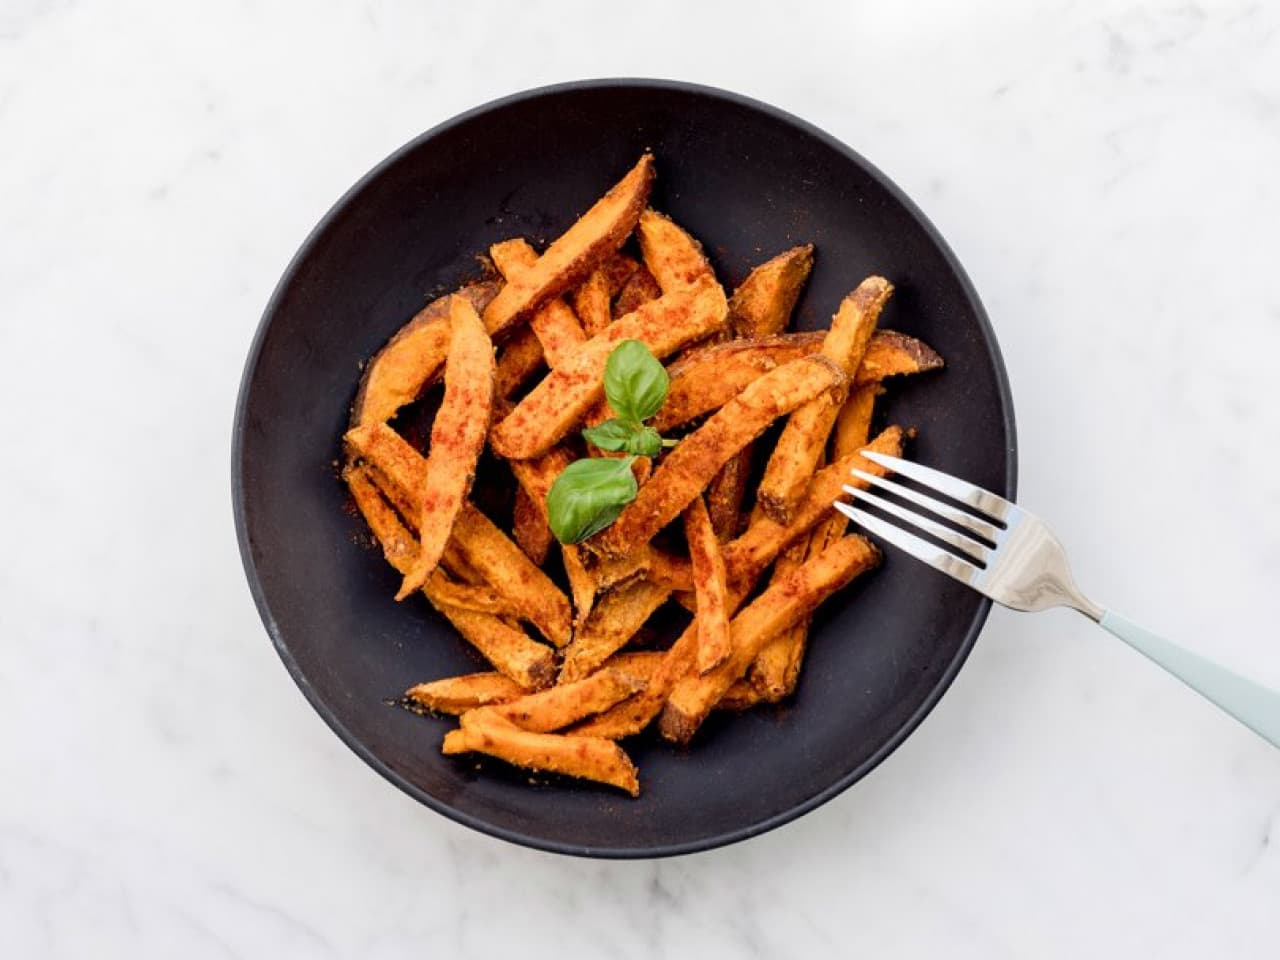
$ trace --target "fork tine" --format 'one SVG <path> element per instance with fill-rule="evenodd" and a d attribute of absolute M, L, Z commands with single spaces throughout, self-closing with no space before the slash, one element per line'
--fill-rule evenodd
<path fill-rule="evenodd" d="M 985 546 L 936 522 L 862 489 L 845 485 L 844 491 L 857 499 L 864 501 L 958 549 L 973 559 L 985 565 L 989 562 L 989 551 Z"/>
<path fill-rule="evenodd" d="M 896 473 L 921 483 L 990 517 L 1004 521 L 1015 507 L 1011 502 L 989 491 L 940 471 L 913 462 L 863 449 L 860 454 L 867 459 L 886 467 Z"/>
<path fill-rule="evenodd" d="M 865 530 L 890 543 L 917 559 L 966 584 L 977 588 L 980 575 L 984 572 L 975 565 L 931 544 L 917 536 L 858 509 L 836 501 L 835 508 L 861 526 Z"/>
<path fill-rule="evenodd" d="M 850 471 L 857 478 L 867 484 L 889 492 L 903 499 L 920 506 L 934 514 L 975 534 L 993 543 L 998 543 L 1000 531 L 997 527 L 965 511 L 953 507 L 910 488 L 887 479 L 855 468 Z"/>

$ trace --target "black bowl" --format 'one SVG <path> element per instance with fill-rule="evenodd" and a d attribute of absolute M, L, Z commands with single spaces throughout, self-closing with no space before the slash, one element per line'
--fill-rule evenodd
<path fill-rule="evenodd" d="M 884 567 L 826 604 L 814 622 L 810 651 L 797 695 L 786 705 L 711 719 L 686 751 L 644 736 L 627 745 L 641 771 L 643 795 L 634 800 L 605 788 L 525 775 L 496 763 L 440 755 L 446 720 L 424 719 L 383 703 L 414 682 L 483 668 L 425 601 L 394 602 L 399 577 L 363 542 L 362 522 L 349 511 L 334 466 L 360 366 L 426 299 L 475 274 L 477 253 L 511 235 L 553 239 L 648 148 L 656 155 L 658 176 L 652 202 L 703 240 L 720 276 L 732 286 L 756 263 L 796 243 L 814 242 L 817 264 L 797 312 L 801 327 L 824 326 L 842 295 L 869 273 L 882 273 L 898 286 L 881 324 L 922 337 L 946 358 L 947 370 L 893 384 L 879 419 L 920 428 L 914 457 L 1012 497 L 1015 481 L 1015 433 L 1007 382 L 992 330 L 959 264 L 924 216 L 887 178 L 844 144 L 778 109 L 722 91 L 673 82 L 611 80 L 570 84 L 521 93 L 470 111 L 424 134 L 384 161 L 341 198 L 302 246 L 277 287 L 250 350 L 236 412 L 232 470 L 235 521 L 248 581 L 268 632 L 300 689 L 335 732 L 381 775 L 437 811 L 491 835 L 556 852 L 605 857 L 663 856 L 715 847 L 763 832 L 808 811 L 860 779 L 904 739 L 945 692 L 979 633 L 990 603 L 890 548 Z"/>

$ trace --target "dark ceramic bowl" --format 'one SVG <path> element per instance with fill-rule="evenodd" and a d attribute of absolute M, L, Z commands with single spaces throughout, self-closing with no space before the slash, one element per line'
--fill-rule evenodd
<path fill-rule="evenodd" d="M 664 856 L 710 848 L 761 833 L 816 807 L 865 775 L 911 732 L 947 689 L 974 643 L 990 607 L 987 600 L 891 549 L 882 568 L 827 603 L 813 624 L 811 648 L 796 697 L 784 705 L 711 718 L 687 751 L 671 748 L 649 735 L 625 744 L 642 771 L 640 799 L 580 783 L 529 776 L 498 763 L 442 756 L 438 746 L 449 721 L 421 718 L 383 703 L 415 682 L 483 668 L 425 601 L 394 602 L 399 577 L 363 541 L 362 522 L 349 511 L 334 466 L 361 364 L 429 297 L 475 274 L 477 253 L 513 234 L 543 242 L 557 235 L 648 148 L 656 154 L 658 177 L 652 202 L 702 239 L 725 285 L 737 284 L 754 264 L 798 242 L 816 244 L 816 267 L 796 313 L 800 327 L 824 326 L 843 294 L 872 272 L 888 276 L 898 287 L 881 324 L 922 337 L 947 359 L 946 370 L 893 383 L 878 419 L 920 428 L 913 457 L 1011 497 L 1016 473 L 1014 420 L 1007 382 L 992 330 L 962 269 L 937 232 L 908 198 L 852 149 L 791 115 L 730 93 L 678 82 L 612 80 L 575 83 L 518 94 L 470 111 L 422 135 L 376 167 L 341 198 L 304 243 L 275 290 L 249 353 L 236 412 L 232 470 L 235 521 L 248 581 L 270 637 L 305 696 L 337 734 L 382 776 L 438 812 L 497 837 L 557 852 L 606 857 Z"/>

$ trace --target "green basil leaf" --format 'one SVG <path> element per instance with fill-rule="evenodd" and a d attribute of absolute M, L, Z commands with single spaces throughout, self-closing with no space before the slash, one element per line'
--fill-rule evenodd
<path fill-rule="evenodd" d="M 635 431 L 627 438 L 624 449 L 629 453 L 651 457 L 656 456 L 660 453 L 663 447 L 663 439 L 654 427 L 644 426 Z"/>
<path fill-rule="evenodd" d="M 625 340 L 616 346 L 608 358 L 604 375 L 604 388 L 608 403 L 618 417 L 637 424 L 655 415 L 661 407 L 667 395 L 669 380 L 666 370 L 644 343 L 637 340 Z"/>
<path fill-rule="evenodd" d="M 602 450 L 614 452 L 622 451 L 635 452 L 629 445 L 633 436 L 640 428 L 629 422 L 614 418 L 605 421 L 598 425 L 583 429 L 582 434 L 587 441 Z"/>
<path fill-rule="evenodd" d="M 548 493 L 546 503 L 550 528 L 560 543 L 578 543 L 610 525 L 637 494 L 637 484 L 631 469 L 634 457 L 620 458 L 588 458 L 574 461 L 560 474 Z"/>

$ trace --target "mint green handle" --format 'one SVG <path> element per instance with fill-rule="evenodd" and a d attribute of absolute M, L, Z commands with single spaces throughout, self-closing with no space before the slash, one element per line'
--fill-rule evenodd
<path fill-rule="evenodd" d="M 1178 646 L 1142 628 L 1111 611 L 1106 611 L 1100 621 L 1100 625 L 1176 677 L 1275 746 L 1280 747 L 1280 693 L 1229 671 Z"/>

